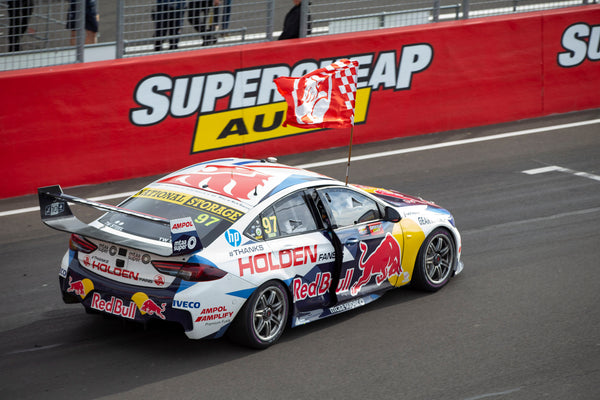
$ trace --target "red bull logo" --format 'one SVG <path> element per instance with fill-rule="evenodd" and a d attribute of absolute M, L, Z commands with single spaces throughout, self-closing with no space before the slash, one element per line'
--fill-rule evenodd
<path fill-rule="evenodd" d="M 113 296 L 108 300 L 104 300 L 99 293 L 94 293 L 92 299 L 91 308 L 111 314 L 121 317 L 131 319 L 135 319 L 136 310 L 136 306 L 134 302 L 132 302 L 127 306 L 122 299 L 117 298 Z"/>
<path fill-rule="evenodd" d="M 93 283 L 90 279 L 84 278 L 83 280 L 75 281 L 72 280 L 72 277 L 69 277 L 69 288 L 67 288 L 67 292 L 72 293 L 79 295 L 82 299 L 86 297 L 86 295 L 94 289 Z"/>
<path fill-rule="evenodd" d="M 236 166 L 228 166 L 206 165 L 199 171 L 193 173 L 174 176 L 160 181 L 162 182 L 182 185 L 195 188 L 200 188 L 239 200 L 245 199 L 250 201 L 250 194 L 254 191 L 257 186 L 265 184 L 271 176 L 257 172 L 247 168 Z"/>
<path fill-rule="evenodd" d="M 144 293 L 138 292 L 132 296 L 132 299 L 137 306 L 141 313 L 143 315 L 147 314 L 151 316 L 154 315 L 164 320 L 166 319 L 164 313 L 166 310 L 166 303 L 161 303 L 160 307 Z"/>
<path fill-rule="evenodd" d="M 365 285 L 375 276 L 376 284 L 380 285 L 386 280 L 393 276 L 398 276 L 402 273 L 401 262 L 401 250 L 399 244 L 391 234 L 387 233 L 385 237 L 367 259 L 366 256 L 368 247 L 364 242 L 360 242 L 361 255 L 359 261 L 359 268 L 363 273 L 351 288 L 351 294 L 354 296 L 358 294 L 361 288 Z"/>

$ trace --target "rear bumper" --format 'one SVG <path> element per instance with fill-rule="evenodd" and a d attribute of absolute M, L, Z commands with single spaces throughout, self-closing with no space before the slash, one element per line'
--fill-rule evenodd
<path fill-rule="evenodd" d="M 60 287 L 65 303 L 81 302 L 86 309 L 98 311 L 119 317 L 144 323 L 151 319 L 156 319 L 180 323 L 185 331 L 193 330 L 192 318 L 189 311 L 173 308 L 173 299 L 180 285 L 180 279 L 176 279 L 169 287 L 158 289 L 122 284 L 95 274 L 81 267 L 76 257 L 68 256 L 68 269 L 62 268 L 59 278 Z"/>

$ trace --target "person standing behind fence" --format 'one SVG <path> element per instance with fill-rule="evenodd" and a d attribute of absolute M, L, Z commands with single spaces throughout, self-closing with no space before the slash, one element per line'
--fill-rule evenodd
<path fill-rule="evenodd" d="M 7 4 L 8 8 L 9 21 L 8 40 L 9 45 L 8 52 L 21 51 L 20 42 L 21 38 L 26 31 L 33 8 L 33 0 L 8 0 Z"/>
<path fill-rule="evenodd" d="M 99 26 L 98 22 L 99 20 L 99 16 L 96 5 L 96 0 L 85 0 L 85 15 L 84 17 L 86 34 L 85 39 L 85 44 L 93 44 L 97 43 L 97 34 Z M 75 45 L 77 33 L 76 29 L 77 7 L 77 2 L 82 0 L 71 0 L 68 16 L 67 29 L 71 29 L 71 45 Z"/>
<path fill-rule="evenodd" d="M 162 42 L 168 39 L 169 43 L 169 50 L 176 50 L 178 47 L 179 37 L 183 23 L 185 0 L 157 0 L 156 8 L 152 13 L 152 18 L 155 23 L 155 37 L 156 39 L 154 49 L 156 51 L 162 50 Z"/>
<path fill-rule="evenodd" d="M 222 15 L 221 24 L 222 30 L 228 30 L 229 28 L 229 24 L 231 13 L 231 0 L 221 0 L 222 5 Z"/>
<path fill-rule="evenodd" d="M 212 32 L 217 30 L 219 14 L 218 11 L 218 7 L 220 4 L 220 0 L 193 0 L 188 3 L 188 20 L 197 32 L 203 33 L 208 32 Z M 216 44 L 217 40 L 215 34 L 206 34 L 202 36 L 203 40 L 203 46 Z"/>
<path fill-rule="evenodd" d="M 299 38 L 300 34 L 301 12 L 301 6 L 302 0 L 293 0 L 294 5 L 286 15 L 284 21 L 283 30 L 278 40 L 290 39 Z M 307 32 L 309 35 L 311 31 L 310 20 L 310 16 L 308 16 L 307 21 L 308 25 L 307 28 Z"/>

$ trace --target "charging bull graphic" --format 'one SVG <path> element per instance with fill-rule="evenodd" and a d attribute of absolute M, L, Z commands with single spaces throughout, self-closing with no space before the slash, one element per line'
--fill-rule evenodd
<path fill-rule="evenodd" d="M 366 256 L 368 247 L 364 242 L 360 242 L 361 255 L 359 261 L 359 267 L 362 271 L 362 274 L 356 282 L 351 286 L 351 294 L 354 296 L 358 294 L 361 288 L 369 282 L 374 275 L 376 282 L 379 286 L 387 279 L 393 276 L 398 276 L 403 272 L 401 266 L 401 250 L 399 245 L 395 238 L 388 232 L 385 237 L 367 259 Z"/>
<path fill-rule="evenodd" d="M 82 299 L 86 297 L 86 295 L 94 289 L 93 283 L 90 279 L 84 278 L 83 280 L 75 281 L 72 280 L 72 277 L 69 277 L 69 287 L 66 292 L 70 292 L 80 296 Z"/>
<path fill-rule="evenodd" d="M 208 190 L 238 200 L 244 199 L 249 200 L 252 193 L 257 186 L 263 185 L 268 181 L 271 176 L 242 167 L 236 166 L 219 166 L 207 165 L 200 170 L 193 173 L 173 176 L 162 180 L 159 182 L 181 184 L 190 187 Z"/>
<path fill-rule="evenodd" d="M 135 303 L 143 316 L 145 314 L 151 315 L 155 315 L 164 320 L 167 318 L 163 314 L 166 309 L 166 303 L 161 303 L 161 306 L 159 306 L 144 293 L 140 292 L 136 292 L 132 297 L 132 299 Z"/>

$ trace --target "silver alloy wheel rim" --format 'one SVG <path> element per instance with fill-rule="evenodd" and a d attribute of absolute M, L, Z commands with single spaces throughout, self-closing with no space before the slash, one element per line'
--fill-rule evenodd
<path fill-rule="evenodd" d="M 434 285 L 438 285 L 442 283 L 447 279 L 451 272 L 454 258 L 454 252 L 453 245 L 447 235 L 439 233 L 432 238 L 427 248 L 425 264 L 425 272 L 429 281 Z"/>
<path fill-rule="evenodd" d="M 285 297 L 282 291 L 276 287 L 272 286 L 265 289 L 259 296 L 255 304 L 253 312 L 253 326 L 256 336 L 263 341 L 269 341 L 278 335 L 284 327 L 285 315 L 286 310 L 285 303 Z"/>

